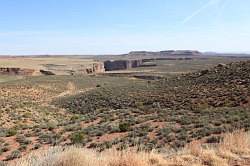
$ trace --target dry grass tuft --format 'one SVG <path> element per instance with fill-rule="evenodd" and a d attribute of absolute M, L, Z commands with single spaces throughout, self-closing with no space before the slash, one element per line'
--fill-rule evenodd
<path fill-rule="evenodd" d="M 213 147 L 205 147 L 198 142 L 194 142 L 185 147 L 184 149 L 171 155 L 155 153 L 156 152 L 137 152 L 131 149 L 122 151 L 116 151 L 115 149 L 111 149 L 101 153 L 98 153 L 92 150 L 74 147 L 69 147 L 65 148 L 61 147 L 55 147 L 50 149 L 46 151 L 41 151 L 33 153 L 21 159 L 8 165 L 15 166 L 216 166 L 245 165 L 250 165 L 250 138 L 249 134 L 242 131 L 238 131 L 233 133 L 225 135 L 224 139 L 217 145 Z"/>

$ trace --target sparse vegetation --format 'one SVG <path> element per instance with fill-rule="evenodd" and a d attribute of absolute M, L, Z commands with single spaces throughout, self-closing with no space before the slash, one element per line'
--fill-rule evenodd
<path fill-rule="evenodd" d="M 36 166 L 40 165 L 55 166 L 59 165 L 70 166 L 86 166 L 84 165 L 101 166 L 105 165 L 112 166 L 171 166 L 175 165 L 182 166 L 189 166 L 193 165 L 208 166 L 218 166 L 249 165 L 250 159 L 249 155 L 250 149 L 250 143 L 249 134 L 240 131 L 225 135 L 223 140 L 215 146 L 211 147 L 204 147 L 201 143 L 197 142 L 193 142 L 189 144 L 183 149 L 176 152 L 175 151 L 166 153 L 157 153 L 153 151 L 149 152 L 140 151 L 136 151 L 132 149 L 128 149 L 123 151 L 117 151 L 114 149 L 108 150 L 101 153 L 86 149 L 73 147 L 62 148 L 60 147 L 52 148 L 46 151 L 40 151 L 30 155 L 26 157 L 16 161 L 11 164 L 13 166 Z"/>
<path fill-rule="evenodd" d="M 83 133 L 79 132 L 75 132 L 77 133 L 73 133 L 70 138 L 72 143 L 75 144 L 82 144 L 84 140 L 84 136 Z"/>
<path fill-rule="evenodd" d="M 76 144 L 104 153 L 109 149 L 126 150 L 137 146 L 139 150 L 149 151 L 153 149 L 159 153 L 169 149 L 179 150 L 192 142 L 199 141 L 203 143 L 214 144 L 219 142 L 223 134 L 240 129 L 249 130 L 250 126 L 249 88 L 249 61 L 231 64 L 210 69 L 205 72 L 198 71 L 190 74 L 184 74 L 173 77 L 166 76 L 159 80 L 151 80 L 149 85 L 148 80 L 138 79 L 132 79 L 128 77 L 92 76 L 46 76 L 31 77 L 0 83 L 0 155 L 0 160 L 10 160 L 18 158 L 31 151 L 51 146 L 64 146 Z M 149 162 L 157 164 L 154 160 Z"/>

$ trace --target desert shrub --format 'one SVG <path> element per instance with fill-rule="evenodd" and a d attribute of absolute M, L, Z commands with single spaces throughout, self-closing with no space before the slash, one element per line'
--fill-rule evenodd
<path fill-rule="evenodd" d="M 84 134 L 81 132 L 76 132 L 74 133 L 70 136 L 71 143 L 72 142 L 74 144 L 82 144 L 84 141 Z"/>
<path fill-rule="evenodd" d="M 40 148 L 41 146 L 41 144 L 35 144 L 32 149 L 35 150 Z"/>
<path fill-rule="evenodd" d="M 79 124 L 78 126 L 74 124 L 72 125 L 68 125 L 64 127 L 64 130 L 67 131 L 76 131 L 80 129 L 80 128 Z"/>
<path fill-rule="evenodd" d="M 18 135 L 16 138 L 16 141 L 22 145 L 27 145 L 31 143 L 31 141 L 25 138 L 26 137 L 22 135 Z"/>
<path fill-rule="evenodd" d="M 12 151 L 12 153 L 6 157 L 6 160 L 13 160 L 14 159 L 22 157 L 21 156 L 21 152 L 18 150 L 14 150 L 16 151 Z"/>
<path fill-rule="evenodd" d="M 203 126 L 205 125 L 200 122 L 194 124 L 194 128 L 200 128 L 205 127 Z"/>
<path fill-rule="evenodd" d="M 3 152 L 6 152 L 10 150 L 8 146 L 5 146 L 1 148 L 2 153 Z"/>
<path fill-rule="evenodd" d="M 96 143 L 92 143 L 87 147 L 90 148 L 96 148 L 98 145 Z"/>
<path fill-rule="evenodd" d="M 221 139 L 219 136 L 212 136 L 208 138 L 207 138 L 206 142 L 209 143 L 219 143 Z"/>
<path fill-rule="evenodd" d="M 120 131 L 120 128 L 117 126 L 112 126 L 110 130 L 110 133 L 116 133 Z"/>
<path fill-rule="evenodd" d="M 177 122 L 181 124 L 182 125 L 188 125 L 192 123 L 192 119 L 191 121 L 190 117 L 188 117 L 184 116 L 186 117 L 181 117 Z"/>
<path fill-rule="evenodd" d="M 104 133 L 104 131 L 100 130 L 96 130 L 95 136 L 98 136 L 99 137 L 103 135 Z"/>
<path fill-rule="evenodd" d="M 16 135 L 17 134 L 17 130 L 15 129 L 8 129 L 6 132 L 6 137 L 10 137 Z"/>
<path fill-rule="evenodd" d="M 103 145 L 104 145 L 106 149 L 112 148 L 112 142 L 104 142 Z"/>
<path fill-rule="evenodd" d="M 6 132 L 5 129 L 1 128 L 0 129 L 0 137 L 5 137 L 6 136 Z"/>
<path fill-rule="evenodd" d="M 41 135 L 39 135 L 39 142 L 43 144 L 51 144 L 56 145 L 60 139 L 60 135 L 51 133 L 44 133 Z"/>
<path fill-rule="evenodd" d="M 121 123 L 120 122 L 119 127 L 120 132 L 126 132 L 130 130 L 130 125 L 127 123 Z"/>
<path fill-rule="evenodd" d="M 187 136 L 187 131 L 184 129 L 180 130 L 182 131 L 177 135 L 177 137 L 179 140 L 183 140 L 183 141 L 187 139 L 188 135 Z"/>
<path fill-rule="evenodd" d="M 162 129 L 161 130 L 161 134 L 165 137 L 167 137 L 171 132 L 172 131 L 171 128 L 167 127 L 166 127 Z"/>
<path fill-rule="evenodd" d="M 217 128 L 213 128 L 213 134 L 220 134 L 224 132 L 225 132 L 223 128 L 224 127 L 215 127 Z"/>
<path fill-rule="evenodd" d="M 17 149 L 20 151 L 25 151 L 27 149 L 27 145 L 22 145 Z"/>
<path fill-rule="evenodd" d="M 167 137 L 165 137 L 166 142 L 170 142 L 174 140 L 175 139 L 175 135 L 172 133 L 170 133 L 170 135 L 169 133 Z"/>
<path fill-rule="evenodd" d="M 185 143 L 184 141 L 177 141 L 173 144 L 173 148 L 177 148 L 178 149 L 182 147 L 184 147 Z"/>
<path fill-rule="evenodd" d="M 121 144 L 117 146 L 119 147 L 115 148 L 120 151 L 124 150 L 128 148 L 128 145 L 126 144 Z"/>
<path fill-rule="evenodd" d="M 216 121 L 214 122 L 213 122 L 215 126 L 221 126 L 222 124 L 222 122 L 220 121 Z"/>

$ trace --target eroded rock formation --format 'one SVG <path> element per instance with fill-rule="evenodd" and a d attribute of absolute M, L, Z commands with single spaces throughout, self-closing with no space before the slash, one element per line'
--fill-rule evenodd
<path fill-rule="evenodd" d="M 40 70 L 40 73 L 44 75 L 55 75 L 53 72 L 44 70 Z"/>
<path fill-rule="evenodd" d="M 68 70 L 66 67 L 62 69 L 58 67 L 53 68 L 49 67 L 44 67 L 40 69 L 32 69 L 20 68 L 4 67 L 0 68 L 0 75 L 18 75 L 22 76 L 41 75 L 63 75 L 86 74 L 94 74 L 101 73 L 105 72 L 104 63 L 100 62 L 97 62 L 90 65 L 78 67 L 72 70 Z"/>
<path fill-rule="evenodd" d="M 138 66 L 142 65 L 143 61 L 141 60 L 117 60 L 115 61 L 106 61 L 104 62 L 104 66 L 106 71 L 121 70 L 123 70 L 133 68 L 140 67 Z"/>
<path fill-rule="evenodd" d="M 76 73 L 83 74 L 96 74 L 105 72 L 104 63 L 95 63 L 90 66 L 82 69 L 81 68 L 78 72 L 77 70 Z"/>
<path fill-rule="evenodd" d="M 24 76 L 33 75 L 35 71 L 34 69 L 27 69 L 21 68 L 23 69 L 19 68 L 0 68 L 0 74 L 5 75 L 20 75 Z"/>

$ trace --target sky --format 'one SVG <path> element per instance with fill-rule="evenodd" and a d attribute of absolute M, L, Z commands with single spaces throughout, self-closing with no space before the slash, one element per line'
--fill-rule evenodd
<path fill-rule="evenodd" d="M 118 54 L 139 50 L 156 51 L 174 49 L 187 49 L 205 51 L 228 52 L 241 52 L 250 53 L 250 0 L 0 0 L 0 55 L 68 54 Z"/>

